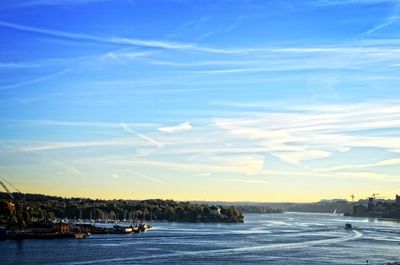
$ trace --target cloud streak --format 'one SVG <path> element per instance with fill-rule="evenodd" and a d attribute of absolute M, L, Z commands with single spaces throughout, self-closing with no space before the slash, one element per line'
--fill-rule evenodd
<path fill-rule="evenodd" d="M 263 180 L 245 179 L 216 179 L 216 181 L 225 182 L 241 183 L 248 184 L 270 184 L 270 181 Z"/>
<path fill-rule="evenodd" d="M 373 33 L 391 25 L 398 21 L 400 17 L 398 15 L 394 15 L 392 16 L 388 16 L 390 17 L 386 18 L 384 22 L 372 28 L 365 32 L 365 35 L 369 35 Z"/>
<path fill-rule="evenodd" d="M 395 4 L 399 2 L 398 0 L 316 0 L 314 1 L 310 1 L 309 3 L 314 5 L 321 6 L 325 6 L 344 5 L 367 5 L 376 4 L 391 3 Z"/>
<path fill-rule="evenodd" d="M 147 180 L 149 180 L 153 182 L 160 183 L 164 183 L 164 182 L 157 178 L 153 177 L 137 172 L 134 171 L 130 169 L 126 169 L 125 171 L 130 173 L 131 174 L 138 176 Z"/>
<path fill-rule="evenodd" d="M 165 127 L 161 127 L 157 129 L 158 131 L 168 133 L 177 133 L 191 130 L 192 128 L 192 126 L 190 122 L 185 122 L 180 124 L 179 124 L 175 126 Z"/>
<path fill-rule="evenodd" d="M 111 162 L 114 164 L 126 166 L 130 165 L 147 166 L 163 168 L 174 171 L 184 172 L 188 172 L 196 174 L 204 174 L 204 172 L 211 173 L 221 173 L 219 174 L 229 173 L 247 175 L 255 175 L 259 173 L 263 170 L 263 165 L 264 163 L 262 159 L 254 157 L 238 157 L 233 160 L 225 161 L 222 160 L 218 161 L 213 161 L 207 164 L 203 163 L 171 162 L 151 160 L 136 160 L 138 159 L 126 160 L 121 159 Z"/>
<path fill-rule="evenodd" d="M 71 40 L 93 42 L 103 44 L 110 44 L 123 46 L 159 49 L 166 50 L 186 51 L 226 55 L 237 55 L 256 56 L 271 54 L 314 54 L 318 55 L 325 54 L 329 54 L 336 55 L 341 54 L 355 55 L 359 55 L 360 59 L 367 55 L 379 54 L 380 57 L 384 56 L 383 52 L 386 54 L 393 54 L 397 49 L 394 50 L 390 45 L 398 44 L 400 41 L 396 39 L 386 40 L 369 40 L 357 41 L 349 43 L 343 42 L 339 44 L 319 47 L 298 47 L 297 45 L 292 47 L 265 47 L 215 48 L 202 46 L 195 43 L 175 42 L 171 41 L 138 39 L 133 38 L 115 37 L 107 37 L 76 33 L 23 25 L 0 20 L 0 27 L 10 28 L 15 30 L 39 34 L 58 38 L 62 38 Z M 133 54 L 125 53 L 109 53 L 107 57 L 114 58 L 121 57 L 130 58 L 134 57 L 137 58 L 148 54 L 146 53 L 139 53 Z M 393 23 L 397 16 L 388 19 L 389 23 Z M 265 71 L 270 69 L 265 67 L 257 70 L 258 71 Z M 223 71 L 238 71 L 234 69 L 223 69 Z M 245 68 L 240 71 L 256 71 Z M 384 50 L 381 45 L 385 45 Z"/>
<path fill-rule="evenodd" d="M 314 172 L 333 172 L 351 169 L 357 169 L 372 168 L 381 167 L 392 166 L 396 166 L 400 165 L 400 158 L 393 158 L 395 159 L 390 159 L 379 161 L 374 163 L 360 164 L 356 164 L 344 165 L 332 167 L 317 169 L 311 170 Z"/>
<path fill-rule="evenodd" d="M 32 85 L 50 80 L 62 75 L 71 71 L 71 69 L 64 69 L 64 70 L 50 74 L 51 75 L 48 75 L 33 79 L 17 83 L 10 84 L 8 85 L 4 85 L 0 86 L 0 90 L 5 90 L 17 88 L 24 86 Z"/>
<path fill-rule="evenodd" d="M 134 135 L 137 136 L 142 139 L 148 142 L 153 145 L 159 149 L 163 148 L 164 146 L 165 145 L 148 136 L 137 132 L 125 123 L 121 123 L 121 125 L 122 129 L 126 132 Z"/>
<path fill-rule="evenodd" d="M 31 146 L 16 149 L 12 149 L 12 151 L 29 152 L 38 152 L 55 150 L 68 149 L 84 148 L 97 147 L 101 147 L 124 146 L 139 146 L 140 142 L 128 139 L 115 139 L 113 140 L 91 141 L 78 141 L 74 142 L 70 141 L 58 142 L 47 142 L 41 143 Z M 28 144 L 23 144 L 26 145 Z"/>
<path fill-rule="evenodd" d="M 34 27 L 17 24 L 4 21 L 0 21 L 0 26 L 17 30 L 61 38 L 64 38 L 72 40 L 93 42 L 107 44 L 114 44 L 126 46 L 149 48 L 163 49 L 170 50 L 184 50 L 201 52 L 214 53 L 231 53 L 236 52 L 222 49 L 216 49 L 207 47 L 199 46 L 195 44 L 191 43 L 187 43 L 173 42 L 153 40 L 147 40 L 130 38 L 118 37 L 101 37 L 84 34 L 74 33 L 56 30 Z"/>
<path fill-rule="evenodd" d="M 266 151 L 286 162 L 299 165 L 302 161 L 326 158 L 336 153 L 359 147 L 381 148 L 391 152 L 400 152 L 400 142 L 391 136 L 359 135 L 350 134 L 350 132 L 358 132 L 376 130 L 400 129 L 400 109 L 396 104 L 360 105 L 349 106 L 320 106 L 308 107 L 308 110 L 299 108 L 300 113 L 283 112 L 279 113 L 256 113 L 242 118 L 214 119 L 215 126 L 246 142 L 252 142 L 258 146 L 264 147 Z"/>
<path fill-rule="evenodd" d="M 73 40 L 77 40 L 95 42 L 109 44 L 117 44 L 130 46 L 147 47 L 151 48 L 172 49 L 200 49 L 192 44 L 179 43 L 158 41 L 127 38 L 114 37 L 108 38 L 104 38 L 85 34 L 73 33 L 62 31 L 41 28 L 28 26 L 2 21 L 0 21 L 0 26 L 17 30 L 22 31 L 36 33 L 56 37 L 65 38 Z"/>
<path fill-rule="evenodd" d="M 101 2 L 107 2 L 112 0 L 37 0 L 31 1 L 33 0 L 28 0 L 26 1 L 14 1 L 14 7 L 25 7 L 46 6 L 67 6 L 80 5 L 84 5 L 96 3 Z"/>

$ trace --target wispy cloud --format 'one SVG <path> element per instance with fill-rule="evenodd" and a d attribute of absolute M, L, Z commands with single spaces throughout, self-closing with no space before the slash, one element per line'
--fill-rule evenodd
<path fill-rule="evenodd" d="M 391 25 L 396 23 L 400 18 L 399 12 L 400 8 L 400 1 L 397 1 L 392 3 L 396 3 L 393 9 L 393 14 L 386 17 L 383 22 L 377 25 L 365 32 L 365 35 L 369 35 L 384 28 L 391 26 Z"/>
<path fill-rule="evenodd" d="M 187 131 L 192 129 L 192 126 L 190 122 L 185 122 L 180 124 L 179 124 L 175 126 L 165 127 L 159 127 L 157 130 L 161 132 L 170 133 L 177 133 Z"/>
<path fill-rule="evenodd" d="M 223 158 L 219 161 L 215 160 L 207 164 L 203 163 L 171 162 L 151 160 L 122 160 L 112 161 L 112 163 L 125 166 L 132 165 L 150 166 L 163 168 L 175 171 L 195 173 L 195 174 L 199 174 L 199 172 L 216 173 L 229 173 L 249 175 L 255 175 L 261 172 L 263 168 L 264 163 L 262 159 L 257 157 L 242 157 L 238 156 L 237 158 L 230 158 L 228 162 L 226 159 L 228 158 Z"/>
<path fill-rule="evenodd" d="M 150 52 L 132 52 L 126 51 L 120 52 L 122 51 L 117 52 L 113 51 L 115 52 L 108 52 L 102 55 L 101 58 L 115 61 L 119 62 L 124 63 L 128 61 L 136 60 L 150 55 L 154 53 Z"/>
<path fill-rule="evenodd" d="M 214 120 L 216 126 L 247 142 L 255 142 L 264 147 L 266 151 L 286 162 L 298 164 L 306 160 L 328 157 L 335 153 L 352 148 L 363 147 L 381 148 L 390 151 L 400 152 L 400 142 L 396 141 L 394 137 L 387 136 L 365 135 L 356 135 L 348 133 L 375 130 L 383 130 L 391 128 L 400 128 L 400 110 L 396 104 L 368 105 L 361 104 L 350 106 L 331 106 L 309 107 L 308 111 L 298 109 L 299 113 L 294 112 L 266 113 L 261 112 L 241 118 L 219 119 Z"/>
<path fill-rule="evenodd" d="M 282 176 L 311 177 L 315 177 L 329 179 L 335 178 L 336 179 L 343 179 L 350 180 L 348 179 L 359 180 L 372 181 L 378 183 L 400 183 L 400 179 L 398 175 L 392 175 L 373 172 L 366 171 L 336 172 L 318 172 L 305 170 L 299 171 L 283 171 L 265 170 L 263 173 L 270 178 Z"/>
<path fill-rule="evenodd" d="M 234 172 L 249 175 L 257 174 L 264 166 L 262 158 L 267 154 L 278 158 L 282 161 L 290 164 L 302 166 L 305 162 L 317 159 L 329 159 L 341 153 L 350 151 L 355 148 L 371 148 L 383 150 L 392 153 L 400 153 L 400 143 L 393 133 L 400 128 L 400 109 L 396 102 L 383 102 L 373 104 L 326 105 L 302 106 L 283 103 L 272 112 L 269 108 L 245 112 L 234 112 L 236 118 L 215 118 L 198 121 L 198 130 L 190 130 L 192 125 L 184 123 L 168 127 L 157 127 L 153 125 L 143 124 L 153 130 L 151 134 L 139 133 L 131 127 L 136 124 L 125 124 L 86 122 L 50 121 L 41 121 L 37 123 L 49 126 L 89 126 L 95 128 L 121 129 L 125 132 L 139 138 L 135 139 L 123 137 L 109 140 L 87 141 L 40 142 L 23 143 L 20 147 L 8 149 L 23 151 L 37 152 L 51 150 L 78 148 L 126 146 L 134 146 L 136 151 L 136 156 L 152 156 L 155 151 L 158 156 L 173 157 L 179 155 L 200 157 L 201 159 L 192 159 L 188 165 L 178 163 L 162 164 L 166 161 L 153 161 L 157 166 L 174 168 L 178 170 L 189 171 L 195 173 Z M 385 166 L 398 160 L 390 160 L 374 164 L 368 163 L 364 165 L 338 165 L 338 168 L 330 168 L 314 169 L 317 172 Z M 243 104 L 238 103 L 241 108 L 257 106 L 263 103 L 257 102 L 253 104 L 249 103 Z M 142 163 L 150 164 L 151 159 Z"/>
<path fill-rule="evenodd" d="M 321 150 L 316 150 L 300 149 L 300 147 L 298 151 L 294 150 L 286 151 L 282 150 L 282 151 L 277 150 L 276 152 L 272 152 L 272 156 L 273 155 L 279 158 L 283 161 L 293 164 L 300 164 L 300 162 L 308 160 L 327 158 L 333 154 L 330 152 L 325 151 Z"/>
<path fill-rule="evenodd" d="M 164 182 L 157 178 L 150 176 L 137 172 L 134 171 L 130 169 L 126 169 L 125 171 L 130 173 L 131 174 L 138 176 L 145 179 L 149 180 L 153 182 L 160 183 L 164 183 Z"/>
<path fill-rule="evenodd" d="M 362 41 L 344 42 L 323 46 L 316 46 L 306 45 L 302 47 L 279 47 L 243 48 L 236 48 L 236 54 L 225 55 L 220 57 L 216 56 L 211 60 L 200 59 L 195 61 L 163 60 L 157 60 L 153 59 L 149 61 L 150 64 L 162 67 L 169 67 L 173 69 L 180 69 L 189 74 L 214 75 L 241 75 L 241 77 L 247 75 L 273 72 L 315 70 L 329 72 L 333 70 L 370 71 L 370 67 L 379 65 L 381 69 L 389 69 L 385 72 L 380 72 L 379 76 L 384 76 L 391 77 L 396 76 L 389 70 L 400 60 L 398 45 L 394 40 L 386 42 L 367 41 Z M 354 78 L 356 75 L 341 77 L 345 79 Z M 256 76 L 255 80 L 261 80 L 260 76 Z"/>
<path fill-rule="evenodd" d="M 104 2 L 111 1 L 113 0 L 25 0 L 27 1 L 21 0 L 14 0 L 16 1 L 12 1 L 12 3 L 8 3 L 8 6 L 11 7 L 21 8 L 25 7 L 46 6 L 65 6 L 84 5 L 91 4 L 99 2 Z"/>
<path fill-rule="evenodd" d="M 400 183 L 400 180 L 399 175 L 391 175 L 378 173 L 372 172 L 362 172 L 358 171 L 356 172 L 340 172 L 336 173 L 337 176 L 348 177 L 352 178 L 369 179 L 374 180 L 380 182 L 389 182 Z"/>
<path fill-rule="evenodd" d="M 34 33 L 60 38 L 78 41 L 83 41 L 94 42 L 104 44 L 111 44 L 130 47 L 137 47 L 158 49 L 212 53 L 223 55 L 244 55 L 257 57 L 261 54 L 272 54 L 276 53 L 285 54 L 319 54 L 323 53 L 338 54 L 359 54 L 367 55 L 373 53 L 374 51 L 378 52 L 386 51 L 381 49 L 378 45 L 383 45 L 387 46 L 391 44 L 398 43 L 398 40 L 387 40 L 379 42 L 379 40 L 367 40 L 352 42 L 343 42 L 320 47 L 298 47 L 298 45 L 291 47 L 241 47 L 225 47 L 217 48 L 202 46 L 196 43 L 175 42 L 160 40 L 152 40 L 118 37 L 108 37 L 69 32 L 51 29 L 36 27 L 22 25 L 5 21 L 0 21 L 0 27 L 4 27 L 22 31 Z M 147 52 L 129 53 L 116 53 L 112 52 L 105 55 L 109 58 L 137 58 L 147 55 Z M 392 53 L 390 48 L 386 53 Z"/>
<path fill-rule="evenodd" d="M 113 44 L 117 44 L 131 46 L 145 47 L 167 49 L 196 49 L 196 46 L 192 44 L 178 43 L 158 41 L 127 38 L 117 37 L 106 38 L 83 34 L 75 33 L 71 33 L 63 31 L 41 28 L 34 27 L 21 25 L 7 22 L 3 21 L 0 21 L 0 26 L 10 28 L 17 30 L 42 34 L 51 36 L 71 39 L 85 41 L 91 41 L 95 42 Z"/>
<path fill-rule="evenodd" d="M 65 149 L 80 148 L 99 147 L 122 146 L 130 146 L 128 145 L 136 146 L 140 146 L 140 142 L 136 140 L 126 139 L 117 139 L 113 140 L 91 141 L 80 141 L 72 142 L 74 141 L 56 142 L 50 142 L 36 143 L 24 144 L 25 147 L 17 148 L 12 151 L 31 152 L 37 152 L 55 150 Z"/>
<path fill-rule="evenodd" d="M 59 168 L 61 169 L 58 172 L 58 174 L 67 176 L 76 175 L 84 175 L 83 172 L 74 166 L 61 162 L 53 162 L 53 164 Z"/>
<path fill-rule="evenodd" d="M 42 76 L 38 78 L 36 78 L 29 80 L 21 82 L 4 85 L 0 86 L 0 90 L 4 90 L 16 88 L 29 85 L 32 85 L 50 80 L 62 75 L 71 71 L 71 69 L 66 69 L 61 71 L 53 73 L 49 75 Z"/>
<path fill-rule="evenodd" d="M 202 52 L 215 53 L 230 53 L 235 51 L 229 51 L 222 49 L 217 49 L 206 47 L 199 46 L 195 44 L 191 43 L 184 43 L 163 41 L 153 40 L 147 40 L 130 38 L 118 37 L 101 37 L 84 34 L 74 33 L 56 30 L 34 27 L 17 24 L 3 21 L 0 21 L 0 26 L 10 28 L 17 30 L 41 34 L 56 37 L 69 39 L 74 40 L 94 42 L 108 44 L 114 44 L 128 46 L 151 48 L 163 49 L 172 50 L 185 50 Z"/>
<path fill-rule="evenodd" d="M 314 5 L 321 6 L 325 6 L 344 5 L 369 5 L 373 4 L 392 3 L 399 3 L 399 1 L 397 0 L 315 0 L 313 1 L 309 1 L 309 3 Z"/>
<path fill-rule="evenodd" d="M 396 14 L 397 15 L 393 15 L 386 18 L 384 22 L 370 29 L 363 34 L 368 35 L 369 35 L 373 33 L 389 26 L 393 24 L 399 20 L 400 16 Z"/>
<path fill-rule="evenodd" d="M 125 47 L 141 48 L 143 50 L 137 51 L 122 50 L 107 52 L 96 57 L 105 60 L 117 62 L 127 66 L 134 60 L 141 60 L 141 63 L 162 67 L 168 67 L 183 70 L 188 74 L 196 75 L 231 75 L 240 74 L 247 75 L 267 72 L 288 71 L 316 70 L 320 71 L 343 70 L 361 71 L 373 66 L 389 69 L 396 65 L 400 59 L 398 46 L 400 41 L 396 39 L 384 40 L 361 40 L 337 42 L 322 46 L 305 45 L 253 47 L 219 47 L 215 48 L 203 46 L 196 43 L 175 42 L 159 40 L 149 40 L 119 37 L 97 36 L 22 25 L 4 21 L 0 21 L 0 26 L 22 31 L 34 33 L 81 42 L 94 42 L 104 44 L 110 44 Z M 150 49 L 198 53 L 212 53 L 217 56 L 212 60 L 208 60 L 204 57 L 200 57 L 200 60 L 188 60 L 184 61 L 174 60 L 167 60 L 168 57 L 161 57 L 164 59 L 147 58 L 154 55 L 154 51 L 148 51 Z M 11 88 L 44 81 L 55 76 L 51 75 L 36 79 L 1 87 L 0 89 Z M 177 93 L 191 91 L 188 89 L 173 89 L 167 90 L 163 89 L 156 93 Z M 397 75 L 388 71 L 378 75 L 382 78 L 390 78 Z M 388 22 L 393 23 L 398 16 L 393 16 Z M 65 65 L 65 61 L 59 59 L 58 62 Z M 146 87 L 154 83 L 154 81 L 146 83 Z M 135 81 L 135 86 L 141 83 Z M 7 67 L 13 67 L 10 63 Z M 90 61 L 88 57 L 85 61 Z"/>
<path fill-rule="evenodd" d="M 270 184 L 270 181 L 264 180 L 245 179 L 244 179 L 215 179 L 215 181 L 226 182 L 242 183 L 253 184 Z"/>
<path fill-rule="evenodd" d="M 100 164 L 122 170 L 151 181 L 161 183 L 159 178 L 140 173 L 133 169 L 147 170 L 151 168 L 158 172 L 172 172 L 183 175 L 189 175 L 235 183 L 266 184 L 282 177 L 316 177 L 324 179 L 360 179 L 378 183 L 399 183 L 399 178 L 390 168 L 400 165 L 400 159 L 396 158 L 400 150 L 400 144 L 396 133 L 400 128 L 400 109 L 397 102 L 377 102 L 373 103 L 332 105 L 299 105 L 282 103 L 272 110 L 259 110 L 249 113 L 245 111 L 231 118 L 219 118 L 196 120 L 196 130 L 189 130 L 185 133 L 167 133 L 157 130 L 157 126 L 152 126 L 150 135 L 139 133 L 132 129 L 133 124 L 125 124 L 86 122 L 65 122 L 49 121 L 56 126 L 98 126 L 123 131 L 136 137 L 94 141 L 37 142 L 12 143 L 2 142 L 2 151 L 13 150 L 37 153 L 54 150 L 61 150 L 68 152 L 73 148 L 81 148 L 93 155 L 92 149 L 96 151 L 97 157 L 89 158 L 87 163 L 99 164 L 99 158 L 104 157 Z M 335 159 L 346 152 L 365 147 L 386 152 L 394 158 L 373 162 L 352 164 Z M 275 170 L 277 162 L 287 166 L 287 171 Z M 324 159 L 320 166 L 316 166 L 316 159 Z M 72 169 L 60 166 L 61 170 L 69 171 L 72 175 Z M 247 104 L 239 104 L 242 109 L 254 104 Z M 269 179 L 258 179 L 262 176 Z M 146 159 L 138 158 L 145 155 Z M 254 102 L 257 106 L 261 102 Z M 177 130 L 166 130 L 170 132 Z"/>
<path fill-rule="evenodd" d="M 165 145 L 148 136 L 141 133 L 136 132 L 136 131 L 126 124 L 125 123 L 121 123 L 121 128 L 126 132 L 137 136 L 155 146 L 159 149 L 163 148 L 164 146 Z"/>
<path fill-rule="evenodd" d="M 333 172 L 351 169 L 359 169 L 370 168 L 381 167 L 392 166 L 396 166 L 400 165 L 400 158 L 393 158 L 395 159 L 390 159 L 379 161 L 374 163 L 358 164 L 353 164 L 343 165 L 332 167 L 331 167 L 316 169 L 311 170 L 314 172 Z"/>
<path fill-rule="evenodd" d="M 121 123 L 106 122 L 84 121 L 62 120 L 12 120 L 8 119 L 7 122 L 19 125 L 30 126 L 48 126 L 71 127 L 89 127 L 110 128 L 121 128 Z M 153 127 L 159 125 L 154 123 L 123 123 L 129 127 Z"/>
<path fill-rule="evenodd" d="M 32 63 L 24 63 L 26 62 L 18 63 L 14 63 L 0 62 L 0 69 L 17 69 L 34 68 L 38 68 L 39 66 L 38 64 Z"/>

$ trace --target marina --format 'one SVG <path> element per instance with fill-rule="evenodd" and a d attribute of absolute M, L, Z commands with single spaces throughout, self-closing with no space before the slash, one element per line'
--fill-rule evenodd
<path fill-rule="evenodd" d="M 142 233 L 152 228 L 151 226 L 143 222 L 138 222 L 135 224 L 127 224 L 126 221 L 123 225 L 119 224 L 116 224 L 112 226 L 101 223 L 98 224 L 94 223 L 79 223 L 57 222 L 49 222 L 32 224 L 22 229 L 12 228 L 0 228 L 0 240 L 11 240 L 34 239 L 63 239 L 72 238 L 79 239 L 86 238 L 93 234 L 127 234 Z"/>

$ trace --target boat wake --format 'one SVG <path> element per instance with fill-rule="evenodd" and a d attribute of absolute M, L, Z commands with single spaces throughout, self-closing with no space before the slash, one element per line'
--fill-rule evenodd
<path fill-rule="evenodd" d="M 244 247 L 221 249 L 212 250 L 190 251 L 179 251 L 171 253 L 151 255 L 147 255 L 138 257 L 124 258 L 107 259 L 103 260 L 96 260 L 83 262 L 73 263 L 76 264 L 95 264 L 101 262 L 113 263 L 133 261 L 138 260 L 153 259 L 162 258 L 177 257 L 186 256 L 205 255 L 209 255 L 218 254 L 218 255 L 234 253 L 243 252 L 249 252 L 264 251 L 280 249 L 285 249 L 300 248 L 316 246 L 333 244 L 348 241 L 355 240 L 360 238 L 364 235 L 362 233 L 356 230 L 352 230 L 352 232 L 342 237 L 308 241 L 302 242 L 273 244 Z"/>
<path fill-rule="evenodd" d="M 203 251 L 185 252 L 183 253 L 192 254 L 206 254 L 215 253 L 219 254 L 237 252 L 247 252 L 263 250 L 285 249 L 296 248 L 300 248 L 313 246 L 322 245 L 333 244 L 357 239 L 362 237 L 363 234 L 359 231 L 353 230 L 351 234 L 338 238 L 334 238 L 318 240 L 306 241 L 304 242 L 292 243 L 272 244 L 256 246 L 245 247 L 214 250 Z"/>
<path fill-rule="evenodd" d="M 333 244 L 353 240 L 360 238 L 364 235 L 360 231 L 353 230 L 351 234 L 338 238 L 334 238 L 318 240 L 306 241 L 305 242 L 291 243 L 273 244 L 262 246 L 257 246 L 237 248 L 218 250 L 214 251 L 218 253 L 229 252 L 243 252 L 262 250 L 285 249 L 306 247 L 322 245 Z"/>

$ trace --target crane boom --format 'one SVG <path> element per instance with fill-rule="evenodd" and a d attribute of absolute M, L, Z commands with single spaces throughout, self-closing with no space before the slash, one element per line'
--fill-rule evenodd
<path fill-rule="evenodd" d="M 5 190 L 11 198 L 13 200 L 14 200 L 14 196 L 12 194 L 3 181 L 0 180 L 0 183 L 1 185 Z"/>
<path fill-rule="evenodd" d="M 19 193 L 23 193 L 21 191 L 17 189 L 17 188 L 4 178 L 5 177 L 0 176 L 1 179 L 15 190 Z"/>

